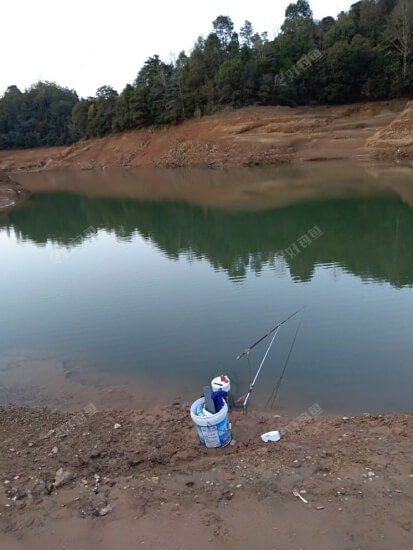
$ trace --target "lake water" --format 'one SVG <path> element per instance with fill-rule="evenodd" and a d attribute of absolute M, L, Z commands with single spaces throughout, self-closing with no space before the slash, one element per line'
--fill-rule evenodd
<path fill-rule="evenodd" d="M 275 404 L 270 399 L 288 356 L 300 320 L 298 315 L 281 329 L 267 359 L 250 402 L 252 407 L 301 412 L 316 402 L 326 412 L 392 411 L 413 410 L 413 170 L 389 165 L 357 166 L 339 163 L 274 169 L 121 171 L 23 174 L 18 179 L 35 194 L 15 211 L 0 215 L 1 291 L 0 340 L 0 380 L 24 359 L 27 371 L 38 369 L 42 358 L 53 359 L 59 369 L 71 364 L 99 374 L 99 384 L 109 385 L 118 378 L 150 395 L 160 394 L 165 401 L 179 396 L 186 401 L 194 400 L 212 377 L 224 371 L 233 378 L 238 398 L 248 390 L 249 377 L 247 360 L 236 361 L 236 355 L 287 316 L 305 305 L 305 312 Z M 8 400 L 25 391 L 25 378 L 19 375 L 1 399 Z M 251 368 L 255 371 L 265 351 L 268 340 L 251 352 Z"/>

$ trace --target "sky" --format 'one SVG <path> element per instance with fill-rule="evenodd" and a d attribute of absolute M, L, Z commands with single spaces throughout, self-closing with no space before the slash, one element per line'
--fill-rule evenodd
<path fill-rule="evenodd" d="M 16 85 L 22 90 L 39 80 L 48 80 L 76 90 L 80 96 L 85 97 L 95 94 L 97 88 L 103 85 L 111 85 L 120 92 L 126 84 L 132 82 L 146 59 L 157 53 L 165 62 L 184 49 L 188 54 L 199 35 L 207 36 L 212 27 L 212 21 L 219 15 L 230 15 L 238 31 L 246 19 L 252 22 L 255 31 L 261 33 L 267 30 L 270 39 L 277 33 L 283 22 L 285 10 L 291 0 L 226 0 L 186 1 L 91 0 L 0 0 L 0 18 L 2 25 L 0 36 L 0 96 L 9 85 Z M 320 19 L 328 15 L 336 16 L 340 11 L 347 11 L 355 0 L 309 0 L 316 19 Z"/>

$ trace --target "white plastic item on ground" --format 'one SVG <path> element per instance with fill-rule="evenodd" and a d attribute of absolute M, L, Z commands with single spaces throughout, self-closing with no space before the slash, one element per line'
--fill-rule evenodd
<path fill-rule="evenodd" d="M 230 379 L 225 375 L 221 375 L 216 377 L 211 381 L 211 385 L 213 392 L 217 391 L 221 389 L 229 393 L 231 388 Z"/>
<path fill-rule="evenodd" d="M 200 404 L 202 407 L 205 401 L 204 396 L 193 403 L 190 410 L 191 417 L 196 427 L 200 441 L 204 446 L 214 448 L 223 447 L 227 445 L 231 442 L 231 426 L 228 417 L 228 407 L 225 401 L 223 406 L 219 412 L 210 416 L 198 416 L 196 412 Z"/>
<path fill-rule="evenodd" d="M 281 437 L 279 431 L 271 431 L 261 435 L 261 437 L 262 441 L 266 442 L 270 442 L 270 441 L 274 442 L 278 442 L 279 441 Z"/>

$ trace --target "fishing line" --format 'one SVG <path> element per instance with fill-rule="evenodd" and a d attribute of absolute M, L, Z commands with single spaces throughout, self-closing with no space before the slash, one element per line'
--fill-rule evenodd
<path fill-rule="evenodd" d="M 291 357 L 292 353 L 303 319 L 305 311 L 305 306 L 295 333 L 295 335 L 286 360 L 284 367 L 280 376 L 278 379 L 276 384 L 264 408 L 264 409 L 268 409 L 267 408 L 270 403 L 270 408 L 273 409 L 275 404 L 276 399 L 283 379 Z"/>
<path fill-rule="evenodd" d="M 248 360 L 249 379 L 249 383 L 251 386 L 252 378 L 251 371 L 251 367 L 250 356 L 248 352 L 247 356 Z"/>

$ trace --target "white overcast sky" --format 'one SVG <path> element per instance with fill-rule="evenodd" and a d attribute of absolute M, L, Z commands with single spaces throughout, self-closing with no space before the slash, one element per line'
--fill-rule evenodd
<path fill-rule="evenodd" d="M 219 15 L 229 15 L 234 22 L 237 32 L 246 18 L 252 22 L 256 32 L 268 31 L 270 39 L 283 23 L 285 10 L 291 0 L 189 0 L 165 1 L 143 0 L 9 0 L 0 0 L 0 91 L 1 96 L 9 85 L 15 84 L 22 90 L 38 80 L 49 80 L 76 90 L 80 96 L 94 95 L 99 86 L 108 84 L 121 91 L 128 82 L 132 82 L 143 63 L 150 55 L 158 54 L 163 60 L 168 61 L 171 53 L 177 54 L 184 49 L 188 53 L 199 35 L 207 35 L 211 29 L 211 22 Z M 316 19 L 330 15 L 335 16 L 342 10 L 347 11 L 355 0 L 309 0 Z"/>

